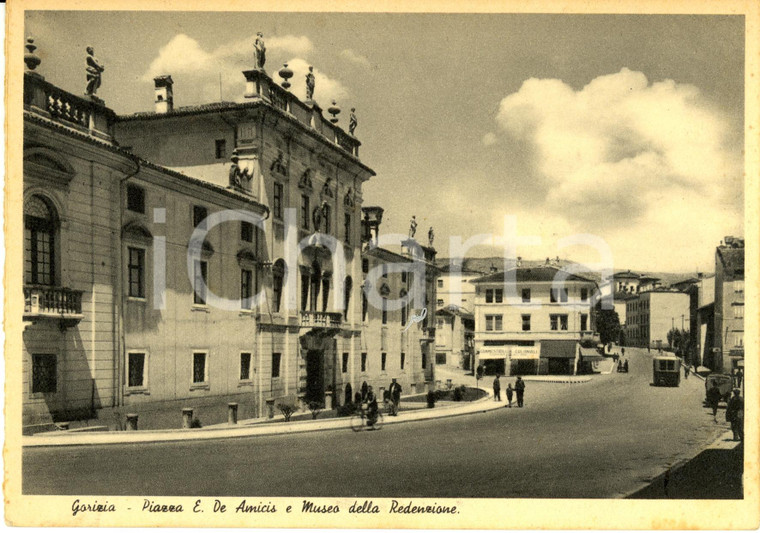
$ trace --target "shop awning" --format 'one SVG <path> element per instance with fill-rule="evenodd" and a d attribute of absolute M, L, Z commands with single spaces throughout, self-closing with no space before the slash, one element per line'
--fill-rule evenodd
<path fill-rule="evenodd" d="M 593 348 L 588 348 L 580 347 L 580 354 L 584 361 L 600 361 L 605 358 L 599 353 L 597 349 Z"/>
<path fill-rule="evenodd" d="M 575 359 L 578 347 L 578 343 L 574 340 L 541 340 L 540 357 L 543 358 Z"/>

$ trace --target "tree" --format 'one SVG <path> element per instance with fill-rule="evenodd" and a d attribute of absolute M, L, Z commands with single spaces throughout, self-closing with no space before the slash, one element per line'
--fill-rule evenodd
<path fill-rule="evenodd" d="M 684 329 L 673 328 L 668 332 L 667 337 L 668 342 L 671 348 L 676 355 L 684 357 L 685 360 L 688 364 L 691 353 L 691 340 L 690 333 Z"/>
<path fill-rule="evenodd" d="M 605 344 L 612 342 L 618 342 L 622 331 L 618 314 L 614 309 L 602 309 L 600 300 L 596 305 L 594 310 L 596 329 L 600 336 L 600 343 Z"/>

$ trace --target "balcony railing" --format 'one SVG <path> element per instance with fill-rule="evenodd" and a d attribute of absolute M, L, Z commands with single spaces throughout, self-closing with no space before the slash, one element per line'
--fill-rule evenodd
<path fill-rule="evenodd" d="M 341 326 L 342 318 L 342 313 L 301 311 L 300 316 L 300 326 L 304 327 L 321 328 L 337 328 Z"/>
<path fill-rule="evenodd" d="M 29 320 L 44 318 L 65 319 L 77 323 L 83 318 L 81 301 L 82 297 L 82 291 L 59 287 L 37 286 L 24 286 L 25 305 L 24 312 L 24 319 Z"/>

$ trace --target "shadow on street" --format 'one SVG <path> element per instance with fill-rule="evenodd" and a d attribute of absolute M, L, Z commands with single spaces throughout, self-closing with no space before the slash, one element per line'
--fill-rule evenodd
<path fill-rule="evenodd" d="M 743 465 L 743 443 L 738 443 L 730 449 L 707 449 L 678 469 L 668 471 L 654 479 L 648 486 L 629 496 L 630 499 L 743 499 L 742 487 Z"/>

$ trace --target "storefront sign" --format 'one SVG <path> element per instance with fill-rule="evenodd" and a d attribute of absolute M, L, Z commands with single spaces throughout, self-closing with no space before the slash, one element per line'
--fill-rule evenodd
<path fill-rule="evenodd" d="M 540 355 L 540 346 L 516 346 L 511 348 L 511 359 L 515 360 L 526 359 L 539 359 Z"/>
<path fill-rule="evenodd" d="M 480 350 L 478 356 L 479 360 L 490 359 L 506 359 L 509 355 L 509 348 L 484 348 Z"/>

